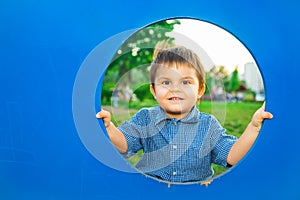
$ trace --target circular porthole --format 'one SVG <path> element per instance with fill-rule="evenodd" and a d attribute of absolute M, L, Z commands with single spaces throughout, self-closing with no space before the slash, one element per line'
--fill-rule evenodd
<path fill-rule="evenodd" d="M 82 142 L 92 155 L 104 164 L 117 170 L 133 173 L 141 173 L 158 181 L 176 184 L 189 184 L 213 180 L 233 167 L 229 157 L 232 147 L 243 133 L 256 110 L 262 106 L 265 96 L 263 80 L 256 62 L 247 48 L 235 37 L 227 31 L 211 23 L 191 18 L 174 18 L 156 22 L 137 30 L 129 30 L 114 36 L 99 44 L 89 55 L 82 65 L 77 75 L 73 91 L 73 113 L 75 124 Z M 121 138 L 123 145 L 119 146 L 108 129 L 110 120 Z M 91 116 L 103 109 L 109 114 L 110 118 L 103 120 L 92 120 Z M 94 93 L 96 104 L 90 98 Z M 250 148 L 237 160 L 241 160 Z M 109 133 L 108 138 L 103 132 Z"/>
<path fill-rule="evenodd" d="M 250 121 L 255 111 L 262 106 L 265 96 L 263 80 L 256 62 L 247 48 L 232 34 L 216 25 L 200 20 L 188 18 L 178 18 L 156 22 L 134 32 L 117 50 L 105 73 L 102 90 L 101 101 L 102 108 L 110 112 L 114 124 L 125 136 L 129 150 L 125 157 L 139 172 L 159 180 L 174 183 L 191 183 L 210 180 L 222 174 L 228 170 L 227 156 L 231 146 L 240 137 Z M 175 53 L 185 48 L 197 56 L 205 72 L 204 78 L 205 88 L 200 100 L 194 101 L 193 113 L 198 117 L 194 124 L 186 119 L 196 117 L 188 115 L 170 115 L 163 100 L 157 99 L 158 84 L 176 85 L 177 90 L 165 94 L 159 98 L 169 98 L 170 108 L 175 108 L 177 102 L 181 108 L 190 97 L 184 93 L 189 89 L 180 90 L 178 86 L 181 80 L 188 81 L 194 78 L 199 82 L 193 70 L 189 70 L 185 73 L 182 67 L 177 67 L 182 63 L 180 58 L 160 58 L 161 62 L 158 61 L 157 56 L 166 56 L 173 52 L 193 65 L 196 61 L 191 61 L 187 54 Z M 151 69 L 156 61 L 167 70 L 157 70 L 153 77 L 159 76 L 156 81 L 151 80 Z M 211 125 L 216 126 L 214 130 L 198 128 Z M 211 139 L 216 134 L 217 139 Z M 186 123 L 194 127 L 188 127 Z M 217 129 L 219 133 L 215 133 Z"/>

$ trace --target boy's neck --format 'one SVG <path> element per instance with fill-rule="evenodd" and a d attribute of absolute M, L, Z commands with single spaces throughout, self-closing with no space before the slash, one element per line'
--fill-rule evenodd
<path fill-rule="evenodd" d="M 194 107 L 192 107 L 192 108 L 189 112 L 185 113 L 177 112 L 172 112 L 165 110 L 164 111 L 165 115 L 171 118 L 173 118 L 179 120 L 183 119 L 185 117 L 190 114 Z"/>

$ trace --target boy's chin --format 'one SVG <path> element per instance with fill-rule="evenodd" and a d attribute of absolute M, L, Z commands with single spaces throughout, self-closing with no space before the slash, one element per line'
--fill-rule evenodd
<path fill-rule="evenodd" d="M 185 116 L 186 114 L 186 112 L 184 112 L 181 110 L 165 110 L 166 115 L 167 115 L 172 118 L 181 118 Z"/>
<path fill-rule="evenodd" d="M 169 114 L 176 115 L 180 115 L 184 113 L 180 110 L 176 111 L 178 110 L 166 110 L 165 112 Z"/>

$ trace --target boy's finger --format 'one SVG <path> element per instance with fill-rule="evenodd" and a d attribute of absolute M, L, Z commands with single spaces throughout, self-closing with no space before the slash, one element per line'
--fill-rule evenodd
<path fill-rule="evenodd" d="M 96 118 L 103 118 L 110 117 L 110 113 L 104 110 L 102 110 L 96 114 Z"/>
<path fill-rule="evenodd" d="M 266 119 L 272 119 L 273 118 L 273 114 L 269 112 L 264 112 L 263 118 L 264 117 Z"/>
<path fill-rule="evenodd" d="M 102 112 L 98 112 L 96 115 L 96 118 L 102 118 L 103 116 L 102 117 Z"/>

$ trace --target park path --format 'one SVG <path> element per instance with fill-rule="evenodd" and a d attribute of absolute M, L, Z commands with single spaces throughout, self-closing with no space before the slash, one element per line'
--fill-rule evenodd
<path fill-rule="evenodd" d="M 128 114 L 129 110 L 128 108 L 126 109 L 127 108 L 118 107 L 114 107 L 106 105 L 102 106 L 102 109 L 110 112 L 111 114 L 113 109 L 114 113 L 121 114 L 119 115 Z M 130 109 L 130 112 L 134 111 L 134 109 Z"/>

